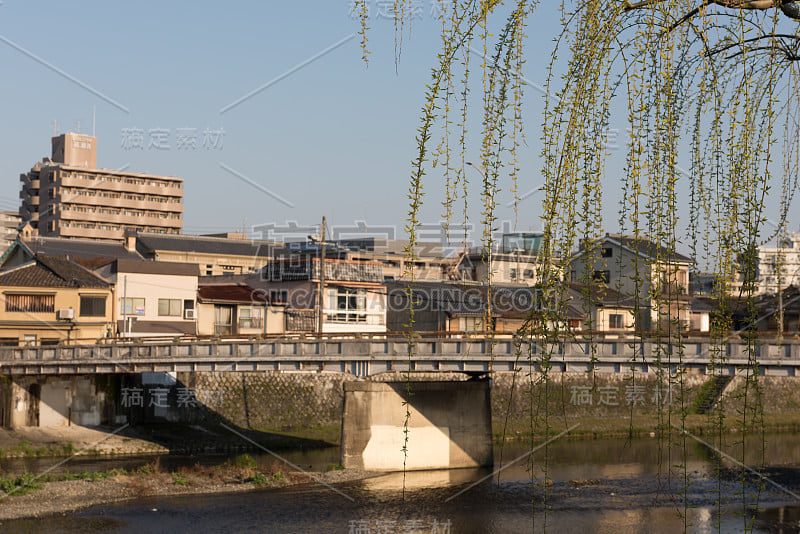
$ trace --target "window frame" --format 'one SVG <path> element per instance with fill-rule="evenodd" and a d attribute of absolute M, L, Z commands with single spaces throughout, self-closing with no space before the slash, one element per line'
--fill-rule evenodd
<path fill-rule="evenodd" d="M 182 299 L 164 298 L 158 298 L 158 308 L 157 313 L 159 317 L 181 317 L 183 310 L 183 303 Z M 162 305 L 166 304 L 166 313 L 162 313 Z"/>
<path fill-rule="evenodd" d="M 106 317 L 107 296 L 103 295 L 79 295 L 80 299 L 79 306 L 79 317 Z M 97 302 L 102 301 L 102 313 L 97 313 L 94 309 L 89 313 L 84 313 L 85 309 L 85 304 L 89 301 L 93 301 Z"/>
<path fill-rule="evenodd" d="M 140 297 L 120 297 L 120 314 L 128 316 L 144 316 L 146 313 L 146 302 L 144 298 Z M 141 302 L 142 313 L 136 313 L 136 304 Z"/>

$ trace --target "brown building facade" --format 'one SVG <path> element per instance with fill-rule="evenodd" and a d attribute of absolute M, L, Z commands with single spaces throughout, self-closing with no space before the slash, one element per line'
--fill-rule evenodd
<path fill-rule="evenodd" d="M 20 215 L 23 222 L 27 222 L 38 235 L 44 236 L 122 241 L 126 231 L 144 231 L 162 234 L 180 234 L 182 228 L 183 200 L 183 180 L 179 178 L 96 168 L 96 138 L 86 135 L 67 133 L 52 139 L 52 156 L 35 165 L 29 172 L 19 176 L 22 183 Z"/>

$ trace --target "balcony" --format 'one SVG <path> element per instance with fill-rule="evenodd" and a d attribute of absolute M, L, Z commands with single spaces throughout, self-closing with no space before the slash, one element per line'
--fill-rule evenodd
<path fill-rule="evenodd" d="M 57 230 L 57 234 L 62 237 L 88 238 L 93 239 L 101 239 L 122 240 L 124 236 L 124 232 L 122 229 L 118 230 L 103 230 L 96 228 L 80 228 L 60 226 Z"/>
<path fill-rule="evenodd" d="M 60 176 L 60 184 L 66 187 L 76 187 L 97 190 L 166 196 L 183 196 L 183 187 L 169 186 L 147 185 L 126 183 L 124 177 L 120 177 L 121 181 L 116 181 L 113 179 L 101 179 L 102 175 L 92 175 L 96 179 L 89 179 L 70 174 Z"/>
<path fill-rule="evenodd" d="M 67 190 L 63 190 L 57 200 L 61 202 L 95 206 L 104 206 L 166 212 L 183 213 L 183 204 L 174 202 L 156 202 L 145 200 L 139 200 L 120 198 L 115 198 L 96 196 L 80 195 L 73 191 Z"/>
<path fill-rule="evenodd" d="M 61 218 L 65 220 L 90 221 L 102 221 L 103 223 L 122 224 L 144 226 L 152 226 L 168 228 L 181 227 L 183 221 L 179 218 L 175 219 L 170 217 L 162 218 L 155 214 L 150 214 L 139 216 L 79 211 L 67 208 L 62 208 L 60 212 Z"/>

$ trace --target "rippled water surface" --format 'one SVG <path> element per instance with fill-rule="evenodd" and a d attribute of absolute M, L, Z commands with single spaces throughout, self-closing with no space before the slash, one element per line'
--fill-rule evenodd
<path fill-rule="evenodd" d="M 129 533 L 185 532 L 376 533 L 496 533 L 541 531 L 620 534 L 629 533 L 718 532 L 740 532 L 751 525 L 755 532 L 800 532 L 800 504 L 793 494 L 800 493 L 800 435 L 777 435 L 767 437 L 765 473 L 773 483 L 762 485 L 756 476 L 747 474 L 725 459 L 717 470 L 718 453 L 693 441 L 670 447 L 656 439 L 574 441 L 561 441 L 550 446 L 545 463 L 544 449 L 537 451 L 531 463 L 524 454 L 530 449 L 520 443 L 504 447 L 502 453 L 504 469 L 499 475 L 489 470 L 457 470 L 392 474 L 336 486 L 346 497 L 319 485 L 221 495 L 148 498 L 117 505 L 94 507 L 72 515 L 4 523 L 0 529 L 10 532 L 116 532 Z M 336 461 L 337 451 L 294 452 L 291 461 L 318 469 Z M 760 455 L 759 441 L 747 441 L 745 460 L 755 466 Z M 722 449 L 738 458 L 742 447 L 731 437 Z M 189 462 L 195 459 L 175 459 L 171 462 Z M 501 451 L 495 451 L 499 468 Z M 96 460 L 105 469 L 113 466 Z"/>

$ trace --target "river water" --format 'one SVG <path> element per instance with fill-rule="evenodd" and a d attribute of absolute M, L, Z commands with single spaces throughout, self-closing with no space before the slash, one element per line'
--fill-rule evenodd
<path fill-rule="evenodd" d="M 671 445 L 652 438 L 560 441 L 536 452 L 528 462 L 530 446 L 518 443 L 496 450 L 497 466 L 505 466 L 499 474 L 485 469 L 400 473 L 337 485 L 336 491 L 318 484 L 223 495 L 146 498 L 117 505 L 95 507 L 67 516 L 4 523 L 0 529 L 10 532 L 112 532 L 145 534 L 165 532 L 237 532 L 393 534 L 398 533 L 489 533 L 542 532 L 610 533 L 735 532 L 800 532 L 800 435 L 768 435 L 763 458 L 768 481 L 762 484 L 756 476 L 744 476 L 732 461 L 724 458 L 717 470 L 719 453 L 692 440 Z M 337 449 L 287 452 L 287 459 L 306 468 L 321 470 L 339 461 Z M 736 444 L 736 436 L 726 436 L 722 451 L 739 459 L 744 445 L 746 462 L 752 466 L 761 462 L 761 441 L 755 438 Z M 72 471 L 132 467 L 152 459 L 135 458 L 124 460 L 85 460 L 72 466 Z M 197 463 L 197 458 L 167 457 L 161 462 L 166 467 Z M 40 471 L 49 460 L 28 461 L 24 467 Z M 0 463 L 2 470 L 22 468 L 21 461 Z M 223 461 L 221 457 L 203 457 L 203 464 Z"/>

